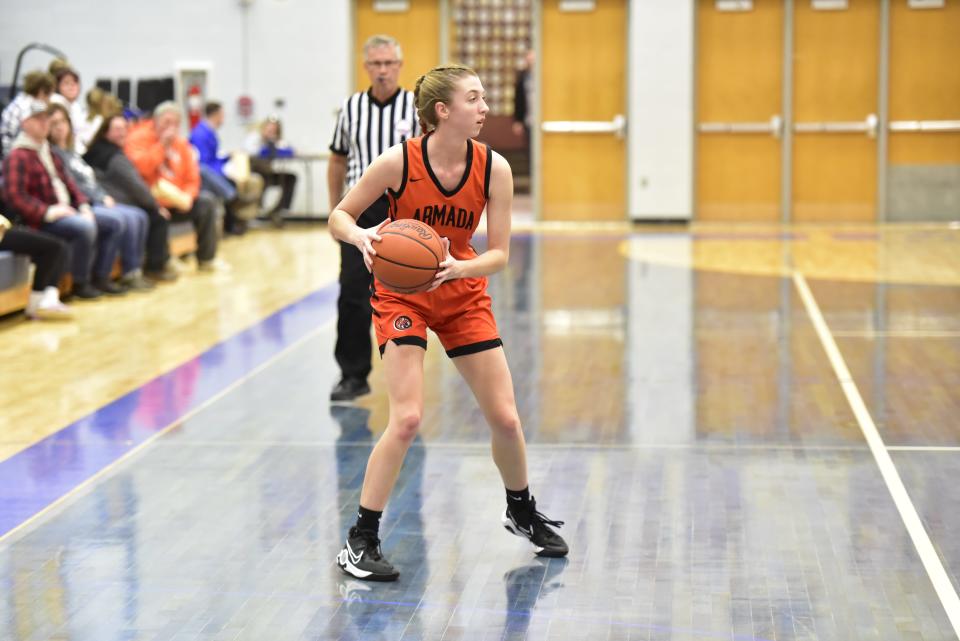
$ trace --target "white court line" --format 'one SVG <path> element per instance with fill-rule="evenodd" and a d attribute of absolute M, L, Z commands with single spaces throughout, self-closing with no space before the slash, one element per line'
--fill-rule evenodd
<path fill-rule="evenodd" d="M 890 493 L 956 634 L 960 639 L 960 598 L 951 582 L 897 470 L 850 373 L 832 335 L 803 275 L 797 271 L 793 271 L 793 280 L 839 382 L 855 416 Z"/>
<path fill-rule="evenodd" d="M 888 446 L 887 451 L 924 452 L 960 452 L 960 446 Z"/>

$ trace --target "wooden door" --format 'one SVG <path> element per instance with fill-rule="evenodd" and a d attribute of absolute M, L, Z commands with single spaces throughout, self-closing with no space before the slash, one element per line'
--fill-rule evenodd
<path fill-rule="evenodd" d="M 810 2 L 796 2 L 794 18 L 794 115 L 792 220 L 799 222 L 873 221 L 876 217 L 877 165 L 876 124 L 867 121 L 878 112 L 878 82 L 880 27 L 880 3 L 875 0 L 850 0 L 845 10 L 815 10 Z"/>
<path fill-rule="evenodd" d="M 888 155 L 887 220 L 957 220 L 960 216 L 960 64 L 955 63 L 960 59 L 960 0 L 947 0 L 943 8 L 923 10 L 909 8 L 906 2 L 892 2 L 890 23 L 889 138 Z"/>
<path fill-rule="evenodd" d="M 560 11 L 560 0 L 546 0 L 542 6 L 542 79 L 541 118 L 542 122 L 612 122 L 616 116 L 627 113 L 626 93 L 627 87 L 626 69 L 628 20 L 626 0 L 597 0 L 591 11 Z M 626 216 L 626 139 L 611 133 L 544 133 L 542 137 L 541 158 L 541 218 L 547 220 L 624 220 Z"/>
<path fill-rule="evenodd" d="M 696 157 L 696 219 L 703 221 L 779 221 L 781 217 L 781 141 L 776 135 L 782 108 L 783 28 L 784 12 L 781 0 L 755 0 L 750 11 L 720 11 L 714 0 L 699 0 L 697 12 L 697 70 L 696 103 L 698 126 Z"/>
<path fill-rule="evenodd" d="M 435 0 L 410 0 L 408 10 L 400 12 L 375 11 L 373 0 L 357 0 L 355 7 L 355 67 L 356 91 L 362 91 L 369 87 L 369 77 L 364 66 L 363 45 L 369 37 L 379 34 L 386 34 L 398 40 L 402 50 L 404 62 L 399 79 L 401 87 L 412 90 L 418 77 L 439 63 L 440 49 L 440 21 L 439 3 Z"/>

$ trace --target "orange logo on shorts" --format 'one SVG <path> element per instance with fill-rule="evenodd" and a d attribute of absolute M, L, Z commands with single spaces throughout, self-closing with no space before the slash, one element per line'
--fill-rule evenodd
<path fill-rule="evenodd" d="M 406 316 L 400 316 L 395 320 L 394 325 L 395 329 L 401 331 L 409 329 L 412 327 L 412 322 L 410 318 Z"/>

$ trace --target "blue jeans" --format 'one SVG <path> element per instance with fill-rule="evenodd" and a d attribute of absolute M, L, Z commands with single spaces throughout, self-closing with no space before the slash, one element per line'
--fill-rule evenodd
<path fill-rule="evenodd" d="M 145 211 L 134 206 L 117 203 L 113 208 L 100 205 L 92 207 L 97 217 L 103 216 L 117 221 L 124 227 L 119 242 L 119 248 L 122 264 L 122 274 L 128 274 L 142 267 L 144 253 L 149 225 L 149 220 Z"/>
<path fill-rule="evenodd" d="M 222 174 L 201 164 L 200 169 L 202 188 L 210 192 L 225 202 L 233 201 L 237 196 L 237 192 L 236 188 L 232 182 Z"/>
<path fill-rule="evenodd" d="M 76 284 L 89 283 L 92 276 L 97 279 L 105 279 L 109 277 L 116 256 L 123 225 L 115 219 L 94 213 L 95 223 L 80 215 L 69 216 L 50 223 L 43 223 L 41 230 L 62 238 L 67 241 L 71 249 L 71 273 Z"/>

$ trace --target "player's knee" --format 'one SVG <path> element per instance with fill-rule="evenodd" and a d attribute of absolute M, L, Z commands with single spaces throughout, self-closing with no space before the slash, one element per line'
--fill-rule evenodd
<path fill-rule="evenodd" d="M 491 426 L 497 433 L 503 437 L 510 438 L 518 438 L 522 431 L 522 426 L 519 417 L 515 411 L 509 410 L 505 410 L 498 413 L 492 417 Z"/>
<path fill-rule="evenodd" d="M 415 438 L 419 429 L 421 421 L 421 412 L 413 410 L 402 411 L 398 413 L 393 423 L 393 431 L 395 436 L 403 441 L 410 442 Z"/>

